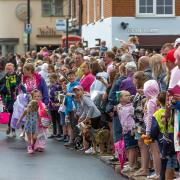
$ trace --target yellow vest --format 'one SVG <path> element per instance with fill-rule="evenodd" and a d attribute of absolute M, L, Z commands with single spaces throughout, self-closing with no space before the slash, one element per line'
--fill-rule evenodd
<path fill-rule="evenodd" d="M 154 116 L 159 126 L 161 134 L 162 133 L 166 132 L 165 131 L 165 126 L 162 122 L 162 115 L 165 114 L 165 109 L 160 109 L 156 111 L 153 116 Z M 168 119 L 168 133 L 173 133 L 174 131 L 174 129 L 171 125 L 171 123 Z"/>

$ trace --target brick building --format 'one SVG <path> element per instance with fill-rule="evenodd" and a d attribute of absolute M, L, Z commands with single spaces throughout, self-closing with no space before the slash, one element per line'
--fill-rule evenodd
<path fill-rule="evenodd" d="M 60 45 L 62 38 L 66 33 L 58 29 L 58 21 L 65 20 L 68 16 L 69 20 L 69 34 L 79 35 L 81 31 L 82 13 L 81 4 L 82 0 L 30 0 L 31 4 L 31 24 L 32 28 L 31 37 L 31 48 L 35 49 L 39 49 L 44 46 L 46 46 L 50 49 L 54 49 Z M 27 43 L 27 32 L 26 34 L 25 29 L 27 22 L 27 0 L 0 0 L 0 21 L 3 22 L 0 29 L 0 56 L 6 56 L 9 52 L 18 53 L 24 53 L 26 49 Z"/>
<path fill-rule="evenodd" d="M 141 46 L 150 48 L 151 47 L 160 47 L 163 43 L 168 42 L 172 42 L 178 37 L 180 37 L 180 0 L 83 0 L 83 18 L 82 35 L 83 39 L 88 43 L 88 47 L 92 47 L 96 46 L 95 41 L 106 40 L 107 44 L 109 48 L 120 45 L 118 39 L 122 39 L 127 41 L 128 37 L 132 35 L 137 35 L 139 38 Z"/>

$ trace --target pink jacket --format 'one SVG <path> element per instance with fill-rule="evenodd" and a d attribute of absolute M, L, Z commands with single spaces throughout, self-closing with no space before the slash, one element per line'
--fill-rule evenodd
<path fill-rule="evenodd" d="M 135 122 L 133 118 L 134 112 L 134 108 L 132 103 L 128 103 L 130 104 L 124 105 L 119 104 L 117 107 L 117 110 L 120 121 L 123 131 L 125 134 L 132 130 L 135 124 Z"/>
<path fill-rule="evenodd" d="M 84 91 L 90 93 L 90 88 L 95 79 L 95 76 L 90 73 L 88 74 L 83 76 L 80 80 L 80 85 L 83 87 Z"/>
<path fill-rule="evenodd" d="M 144 90 L 144 94 L 147 98 L 148 100 L 145 105 L 144 119 L 146 127 L 146 134 L 149 135 L 152 123 L 152 117 L 155 112 L 157 109 L 157 102 L 156 104 L 157 97 L 159 93 L 159 87 L 157 81 L 153 80 L 148 80 L 150 81 L 145 82 L 143 90 Z"/>

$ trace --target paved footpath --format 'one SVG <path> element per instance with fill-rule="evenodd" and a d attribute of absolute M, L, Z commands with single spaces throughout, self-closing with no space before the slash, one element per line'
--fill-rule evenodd
<path fill-rule="evenodd" d="M 28 155 L 26 152 L 26 147 L 25 142 L 19 139 L 10 139 L 5 136 L 4 128 L 0 127 L 0 180 L 125 180 L 120 175 L 116 174 L 112 168 L 105 164 L 95 157 L 87 155 L 77 152 L 73 150 L 67 149 L 60 143 L 54 140 L 48 140 L 47 148 L 44 153 L 37 153 L 33 155 Z"/>

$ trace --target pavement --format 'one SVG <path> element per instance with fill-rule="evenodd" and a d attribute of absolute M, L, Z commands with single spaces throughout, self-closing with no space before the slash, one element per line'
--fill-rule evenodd
<path fill-rule="evenodd" d="M 7 138 L 5 135 L 5 127 L 0 126 L 0 180 L 125 180 L 120 174 L 116 173 L 112 167 L 101 161 L 98 157 L 84 154 L 70 149 L 66 149 L 63 144 L 58 142 L 54 140 L 48 140 L 46 151 L 42 153 L 37 153 L 33 155 L 27 154 L 26 149 L 26 143 L 20 139 L 16 138 L 16 139 Z"/>

